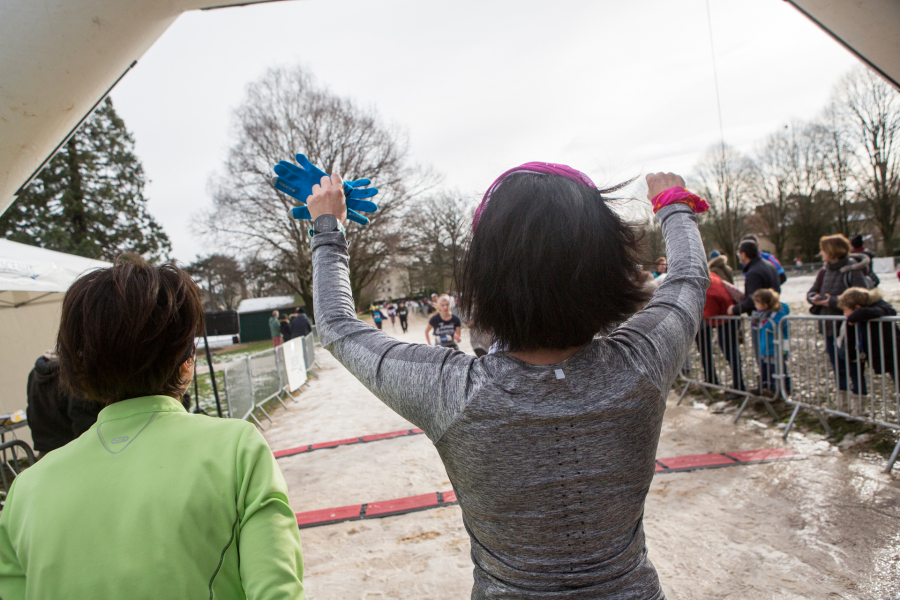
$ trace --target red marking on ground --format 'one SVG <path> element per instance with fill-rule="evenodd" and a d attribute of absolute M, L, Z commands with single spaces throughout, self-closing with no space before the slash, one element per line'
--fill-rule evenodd
<path fill-rule="evenodd" d="M 438 492 L 403 498 L 366 504 L 366 513 L 361 515 L 362 505 L 357 505 L 300 513 L 296 515 L 299 527 L 309 527 L 341 521 L 382 517 L 418 510 L 443 506 L 457 502 L 455 491 L 451 490 L 440 493 L 441 501 L 438 501 Z M 695 455 L 658 459 L 655 468 L 656 473 L 664 471 L 674 472 L 714 466 L 738 466 L 755 462 L 768 462 L 802 456 L 795 452 L 783 449 L 768 449 L 736 452 L 724 454 L 713 454 Z"/>
<path fill-rule="evenodd" d="M 356 443 L 360 442 L 360 438 L 356 437 L 357 438 L 351 438 L 340 440 L 315 444 L 311 445 L 311 450 L 315 450 L 319 449 L 332 447 Z"/>
<path fill-rule="evenodd" d="M 398 431 L 380 434 L 367 435 L 362 437 L 363 442 L 367 442 L 386 439 L 397 437 L 410 435 L 410 430 L 401 430 L 403 431 Z"/>
<path fill-rule="evenodd" d="M 358 504 L 356 505 L 325 509 L 296 513 L 296 517 L 298 526 L 329 523 L 330 522 L 346 520 L 360 517 L 362 505 Z"/>
<path fill-rule="evenodd" d="M 733 452 L 727 452 L 726 455 L 739 461 L 745 463 L 777 460 L 789 457 L 798 456 L 798 453 L 787 449 L 776 448 L 770 449 L 756 450 Z"/>
<path fill-rule="evenodd" d="M 366 510 L 366 517 L 376 516 L 403 512 L 430 507 L 438 505 L 437 493 L 432 493 L 391 500 L 369 503 Z"/>
<path fill-rule="evenodd" d="M 425 433 L 420 429 L 411 429 L 385 433 L 381 434 L 373 434 L 355 438 L 350 438 L 346 439 L 301 446 L 293 448 L 276 451 L 273 452 L 275 458 L 279 458 L 315 450 L 335 447 L 343 445 L 353 444 L 377 441 L 384 439 L 409 435 L 415 435 Z"/>
<path fill-rule="evenodd" d="M 702 454 L 658 459 L 658 462 L 671 470 L 678 470 L 699 468 L 723 465 L 735 464 L 734 460 L 721 454 Z"/>
<path fill-rule="evenodd" d="M 310 445 L 305 445 L 299 447 L 281 450 L 273 453 L 275 458 L 297 454 L 306 452 L 310 450 Z"/>

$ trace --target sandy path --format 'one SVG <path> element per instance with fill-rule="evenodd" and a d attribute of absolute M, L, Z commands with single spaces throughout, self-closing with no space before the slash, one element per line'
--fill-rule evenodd
<path fill-rule="evenodd" d="M 881 474 L 877 465 L 843 455 L 821 439 L 793 434 L 786 445 L 779 439 L 779 430 L 746 420 L 735 427 L 730 416 L 675 403 L 678 396 L 670 395 L 658 457 L 787 446 L 805 453 L 807 460 L 657 475 L 648 494 L 645 521 L 648 549 L 669 599 L 780 599 L 825 598 L 896 599 L 900 593 L 900 477 Z M 468 599 L 472 582 L 469 543 L 457 506 L 376 520 L 360 521 L 302 530 L 306 567 L 305 579 L 310 600 L 384 598 L 417 599 Z M 306 453 L 278 460 L 290 487 L 291 507 L 300 511 L 407 496 L 448 489 L 450 485 L 436 452 L 424 435 Z M 264 433 L 274 449 L 412 427 L 371 395 L 325 351 L 319 348 L 320 378 L 311 382 L 288 411 L 280 410 L 273 415 L 275 424 Z M 396 336 L 407 341 L 423 341 L 424 319 L 412 319 L 410 334 Z M 463 349 L 469 351 L 464 331 Z"/>

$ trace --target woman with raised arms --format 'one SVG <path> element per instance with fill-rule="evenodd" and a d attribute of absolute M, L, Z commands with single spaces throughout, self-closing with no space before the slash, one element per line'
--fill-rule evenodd
<path fill-rule="evenodd" d="M 662 599 L 664 594 L 646 548 L 642 522 L 645 500 L 653 475 L 666 397 L 699 327 L 709 278 L 695 213 L 708 209 L 706 202 L 684 189 L 681 176 L 661 173 L 647 176 L 649 194 L 665 237 L 669 273 L 644 309 L 632 314 L 646 299 L 637 259 L 637 234 L 609 207 L 607 194 L 619 188 L 597 189 L 586 175 L 563 165 L 529 163 L 503 173 L 489 189 L 475 214 L 470 247 L 457 277 L 461 308 L 477 331 L 488 332 L 499 351 L 479 358 L 439 346 L 404 343 L 356 319 L 349 277 L 347 241 L 339 226 L 348 215 L 340 176 L 323 177 L 306 203 L 315 222 L 312 244 L 315 307 L 319 336 L 324 346 L 383 402 L 426 433 L 439 453 L 454 488 L 471 541 L 475 599 Z"/>

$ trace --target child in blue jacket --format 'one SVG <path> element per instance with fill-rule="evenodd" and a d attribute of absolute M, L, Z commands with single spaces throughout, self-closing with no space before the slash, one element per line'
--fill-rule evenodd
<path fill-rule="evenodd" d="M 776 328 L 780 327 L 782 340 L 789 340 L 789 328 L 788 323 L 781 320 L 790 313 L 788 305 L 780 301 L 779 293 L 771 289 L 759 289 L 751 296 L 756 309 L 751 318 L 753 333 L 759 340 L 759 357 L 761 384 L 760 394 L 766 393 L 777 396 L 778 388 L 775 376 L 777 374 L 779 361 L 784 375 L 784 394 L 790 394 L 791 381 L 787 371 L 787 361 L 788 355 L 787 344 L 784 344 L 780 352 L 775 343 L 775 334 Z"/>

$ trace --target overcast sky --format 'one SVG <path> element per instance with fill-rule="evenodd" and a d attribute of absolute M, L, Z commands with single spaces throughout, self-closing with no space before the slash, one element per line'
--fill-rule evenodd
<path fill-rule="evenodd" d="M 172 239 L 175 258 L 185 262 L 215 251 L 191 233 L 191 215 L 211 205 L 206 182 L 221 166 L 233 139 L 233 110 L 243 102 L 245 87 L 273 67 L 303 65 L 334 92 L 376 109 L 385 122 L 408 130 L 412 162 L 430 165 L 444 176 L 444 185 L 475 198 L 505 169 L 532 160 L 566 163 L 587 172 L 599 185 L 661 170 L 688 174 L 700 155 L 720 138 L 706 0 L 613 1 L 581 0 L 466 0 L 440 3 L 417 0 L 310 0 L 186 13 L 165 33 L 111 93 L 116 108 L 135 137 L 137 153 L 151 182 L 146 191 L 151 211 Z M 823 108 L 837 79 L 858 61 L 783 0 L 709 0 L 726 143 L 749 152 L 769 134 L 794 119 L 811 119 Z"/>

